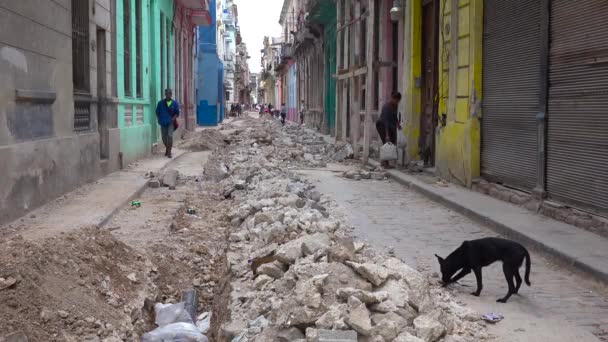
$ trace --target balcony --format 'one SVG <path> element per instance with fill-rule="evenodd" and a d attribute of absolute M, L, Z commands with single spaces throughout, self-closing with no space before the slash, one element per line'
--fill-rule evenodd
<path fill-rule="evenodd" d="M 222 22 L 226 25 L 234 25 L 233 18 L 232 14 L 228 13 L 223 13 L 222 16 Z"/>
<path fill-rule="evenodd" d="M 194 24 L 200 26 L 208 26 L 212 23 L 209 11 L 209 5 L 207 0 L 180 0 L 182 5 L 189 10 L 188 12 Z"/>
<path fill-rule="evenodd" d="M 281 58 L 281 63 L 287 62 L 289 60 L 293 58 L 293 52 L 292 45 L 290 44 L 282 44 L 281 46 L 281 50 L 280 54 Z"/>

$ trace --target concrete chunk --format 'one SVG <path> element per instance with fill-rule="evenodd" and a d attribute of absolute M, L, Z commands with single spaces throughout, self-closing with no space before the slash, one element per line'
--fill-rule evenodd
<path fill-rule="evenodd" d="M 357 342 L 357 333 L 352 330 L 341 331 L 337 330 L 325 330 L 321 329 L 307 328 L 306 331 L 306 341 L 309 342 Z"/>
<path fill-rule="evenodd" d="M 173 169 L 170 169 L 165 172 L 162 179 L 163 186 L 171 188 L 175 188 L 177 184 L 178 175 L 178 171 Z"/>

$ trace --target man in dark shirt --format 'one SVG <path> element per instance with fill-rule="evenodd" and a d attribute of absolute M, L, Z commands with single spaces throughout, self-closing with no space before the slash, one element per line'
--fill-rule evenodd
<path fill-rule="evenodd" d="M 399 92 L 392 92 L 390 101 L 383 106 L 380 117 L 376 123 L 376 127 L 382 141 L 383 145 L 389 142 L 396 146 L 397 140 L 397 129 L 401 129 L 398 117 L 398 106 L 402 96 Z M 388 162 L 383 162 L 383 164 L 388 164 Z"/>
<path fill-rule="evenodd" d="M 172 99 L 172 89 L 165 89 L 165 99 L 158 102 L 156 109 L 156 114 L 158 122 L 161 127 L 161 132 L 162 140 L 166 148 L 165 156 L 171 159 L 172 155 L 171 153 L 173 142 L 173 135 L 174 131 L 177 127 L 177 118 L 180 113 L 178 102 Z"/>
<path fill-rule="evenodd" d="M 390 142 L 396 145 L 397 137 L 397 130 L 400 126 L 398 118 L 398 106 L 401 99 L 401 94 L 398 92 L 393 92 L 390 101 L 382 107 L 381 115 L 379 119 L 376 123 L 376 127 L 381 139 L 383 144 Z"/>

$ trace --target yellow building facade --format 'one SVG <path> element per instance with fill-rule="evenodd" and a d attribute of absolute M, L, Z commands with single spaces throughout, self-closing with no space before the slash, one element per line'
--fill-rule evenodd
<path fill-rule="evenodd" d="M 406 32 L 406 69 L 404 92 L 406 123 L 403 128 L 407 141 L 407 160 L 423 159 L 420 142 L 424 127 L 424 115 L 428 115 L 431 110 L 425 110 L 432 102 L 434 119 L 430 121 L 435 129 L 430 129 L 431 138 L 434 142 L 433 149 L 433 159 L 439 175 L 448 180 L 470 186 L 473 179 L 480 175 L 480 127 L 482 86 L 481 65 L 483 0 L 412 0 L 407 2 L 405 10 Z M 437 70 L 434 74 L 435 90 L 429 91 L 425 85 L 430 58 L 434 58 Z M 435 5 L 433 23 L 427 22 L 431 16 L 425 13 L 425 6 Z M 430 44 L 424 44 L 424 40 L 434 42 L 435 53 L 428 53 Z M 433 34 L 435 38 L 429 38 L 429 34 Z"/>

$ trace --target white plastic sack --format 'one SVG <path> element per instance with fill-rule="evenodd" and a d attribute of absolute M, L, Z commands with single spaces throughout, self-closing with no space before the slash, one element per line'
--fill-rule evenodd
<path fill-rule="evenodd" d="M 380 150 L 380 160 L 383 161 L 388 161 L 397 160 L 398 158 L 397 147 L 388 141 L 387 143 L 382 146 Z"/>
<path fill-rule="evenodd" d="M 211 317 L 212 316 L 211 312 L 205 312 L 198 316 L 197 319 L 196 325 L 200 332 L 201 331 L 205 335 L 208 331 L 210 327 L 210 323 Z"/>
<path fill-rule="evenodd" d="M 401 149 L 403 149 L 405 148 L 407 144 L 407 140 L 405 135 L 403 129 L 398 129 L 397 132 L 397 147 Z"/>
<path fill-rule="evenodd" d="M 166 304 L 156 303 L 155 308 L 156 319 L 155 321 L 158 326 L 161 327 L 174 323 L 182 322 L 184 323 L 195 324 L 185 308 L 185 302 L 181 302 L 176 304 Z"/>
<path fill-rule="evenodd" d="M 208 342 L 208 338 L 200 332 L 196 326 L 189 323 L 179 322 L 160 327 L 152 331 L 147 333 L 142 336 L 141 342 Z"/>

